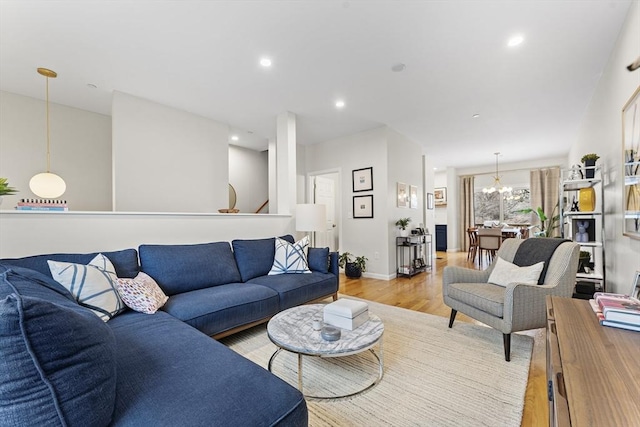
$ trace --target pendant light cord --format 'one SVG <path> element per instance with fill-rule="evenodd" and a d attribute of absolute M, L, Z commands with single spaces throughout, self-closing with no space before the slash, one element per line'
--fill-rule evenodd
<path fill-rule="evenodd" d="M 46 76 L 46 121 L 47 141 L 46 161 L 47 160 L 46 172 L 50 174 L 50 133 L 49 110 L 49 78 L 50 77 Z"/>

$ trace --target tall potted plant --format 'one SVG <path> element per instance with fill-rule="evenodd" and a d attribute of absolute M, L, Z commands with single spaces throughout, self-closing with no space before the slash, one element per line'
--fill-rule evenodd
<path fill-rule="evenodd" d="M 407 229 L 408 225 L 411 221 L 411 218 L 400 218 L 400 219 L 396 221 L 395 225 L 399 228 L 401 237 L 407 237 L 409 234 L 409 230 Z"/>
<path fill-rule="evenodd" d="M 366 263 L 368 259 L 364 256 L 360 256 L 356 257 L 348 252 L 343 252 L 339 257 L 339 267 L 345 269 L 345 273 L 346 277 L 351 278 L 360 278 L 363 272 L 366 271 Z"/>
<path fill-rule="evenodd" d="M 537 228 L 541 231 L 534 233 L 534 237 L 552 237 L 554 231 L 559 225 L 560 215 L 556 214 L 558 207 L 557 203 L 552 211 L 551 215 L 546 215 L 541 206 L 536 209 L 530 208 L 523 209 L 519 211 L 526 214 L 533 213 L 538 217 L 540 221 L 540 226 L 536 225 L 535 228 Z"/>
<path fill-rule="evenodd" d="M 595 175 L 595 166 L 596 162 L 599 158 L 598 154 L 593 153 L 589 153 L 584 155 L 581 160 L 585 167 L 585 175 L 587 179 L 593 179 Z"/>

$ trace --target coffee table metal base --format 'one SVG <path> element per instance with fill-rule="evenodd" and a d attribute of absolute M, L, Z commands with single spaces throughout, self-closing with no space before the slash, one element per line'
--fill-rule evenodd
<path fill-rule="evenodd" d="M 284 350 L 297 354 L 298 362 L 298 390 L 307 398 L 321 400 L 330 400 L 348 398 L 358 395 L 372 388 L 382 380 L 384 371 L 382 337 L 380 340 L 373 344 L 372 347 L 376 344 L 379 346 L 378 350 L 379 354 L 376 353 L 373 348 L 368 348 L 347 354 L 340 354 L 335 356 L 327 355 L 320 355 L 292 352 L 281 347 L 276 350 L 270 358 L 268 364 L 268 368 L 269 372 L 272 372 L 272 364 L 277 355 Z M 378 362 L 378 376 L 372 383 L 357 391 L 343 395 L 331 396 L 316 396 L 304 394 L 303 387 L 303 356 L 308 356 L 324 358 L 339 357 L 360 353 L 365 351 L 369 350 Z"/>

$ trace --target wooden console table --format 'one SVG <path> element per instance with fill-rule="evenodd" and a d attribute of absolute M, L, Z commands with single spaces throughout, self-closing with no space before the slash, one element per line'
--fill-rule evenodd
<path fill-rule="evenodd" d="M 548 381 L 550 426 L 640 426 L 640 332 L 629 331 L 600 325 L 588 302 L 589 301 L 548 296 L 546 301 L 547 307 L 547 377 Z"/>

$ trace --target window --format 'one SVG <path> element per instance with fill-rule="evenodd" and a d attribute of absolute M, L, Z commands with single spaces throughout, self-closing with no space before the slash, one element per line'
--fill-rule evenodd
<path fill-rule="evenodd" d="M 482 224 L 486 221 L 497 221 L 512 224 L 529 224 L 531 219 L 531 215 L 522 213 L 519 211 L 530 207 L 530 192 L 529 188 L 516 188 L 510 193 L 505 193 L 501 194 L 497 192 L 491 193 L 484 193 L 481 191 L 474 191 L 474 200 L 475 224 Z"/>

